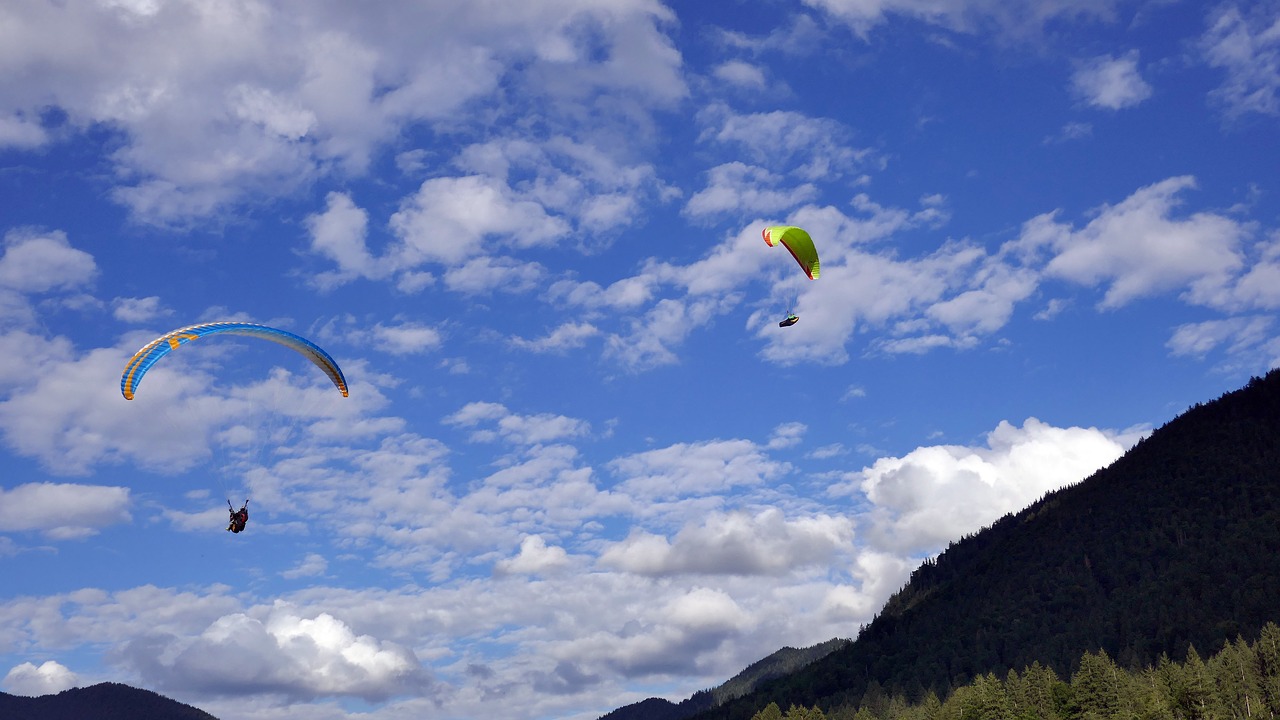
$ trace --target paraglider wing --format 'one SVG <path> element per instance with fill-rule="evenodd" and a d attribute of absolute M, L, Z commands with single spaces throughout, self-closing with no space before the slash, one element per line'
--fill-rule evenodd
<path fill-rule="evenodd" d="M 820 268 L 818 254 L 815 246 L 809 234 L 803 229 L 793 226 L 772 226 L 764 228 L 761 235 L 768 246 L 772 247 L 780 243 L 786 248 L 811 280 L 818 279 Z"/>
<path fill-rule="evenodd" d="M 328 376 L 344 397 L 348 397 L 348 388 L 343 373 L 331 356 L 317 345 L 302 337 L 286 331 L 258 324 L 237 322 L 211 322 L 183 327 L 160 336 L 143 347 L 126 364 L 121 380 L 121 391 L 126 400 L 132 400 L 143 376 L 157 361 L 182 345 L 208 335 L 223 334 L 253 337 L 271 341 L 291 349 L 305 356 Z"/>

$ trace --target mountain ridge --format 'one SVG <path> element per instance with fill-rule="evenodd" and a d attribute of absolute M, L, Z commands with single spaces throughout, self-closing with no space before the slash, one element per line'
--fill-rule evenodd
<path fill-rule="evenodd" d="M 678 703 L 661 698 L 652 697 L 617 709 L 600 717 L 599 720 L 680 720 L 700 711 L 742 696 L 758 687 L 761 683 L 807 665 L 841 648 L 850 641 L 846 639 L 834 638 L 823 643 L 803 648 L 784 647 L 749 665 L 724 683 L 712 689 L 700 691 Z"/>
<path fill-rule="evenodd" d="M 36 697 L 20 696 L 0 693 L 0 718 L 7 720 L 219 720 L 214 715 L 151 691 L 111 682 L 105 682 L 86 687 L 69 689 L 58 693 Z"/>
<path fill-rule="evenodd" d="M 857 707 L 865 697 L 891 693 L 915 700 L 932 691 L 940 697 L 984 673 L 1020 670 L 1037 662 L 1068 677 L 1085 652 L 1104 651 L 1126 668 L 1152 664 L 1161 656 L 1182 657 L 1190 647 L 1210 651 L 1237 637 L 1256 636 L 1264 623 L 1280 619 L 1280 552 L 1280 435 L 1280 368 L 1210 402 L 1196 403 L 1151 433 L 1112 464 L 950 544 L 939 556 L 922 564 L 852 641 L 792 673 L 760 681 L 750 693 L 683 715 L 633 715 L 605 720 L 746 720 L 768 704 L 833 707 Z"/>
<path fill-rule="evenodd" d="M 1275 620 L 1280 585 L 1280 461 L 1280 370 L 1273 370 L 1208 403 L 1198 403 L 1153 432 L 1109 466 L 1075 484 L 1050 493 L 1024 509 L 952 544 L 933 561 L 924 563 L 850 644 L 795 673 L 768 681 L 751 694 L 691 716 L 700 720 L 745 720 L 767 704 L 836 707 L 857 705 L 866 692 L 890 692 L 917 699 L 930 689 L 940 696 L 983 673 L 1020 669 L 1037 661 L 1068 676 L 1084 652 L 1103 650 L 1125 667 L 1152 663 L 1162 655 L 1181 657 L 1190 646 L 1211 650 L 1238 636 L 1255 637 L 1265 622 Z"/>

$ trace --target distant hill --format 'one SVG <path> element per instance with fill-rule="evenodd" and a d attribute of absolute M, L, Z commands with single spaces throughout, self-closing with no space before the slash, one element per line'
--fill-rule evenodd
<path fill-rule="evenodd" d="M 753 693 L 697 714 L 697 720 L 746 720 L 770 702 L 829 708 L 859 705 L 864 697 L 894 694 L 917 700 L 930 688 L 941 695 L 981 674 L 1024 668 L 1035 660 L 1068 677 L 1084 652 L 1104 650 L 1122 666 L 1137 667 L 1155 662 L 1162 653 L 1180 660 L 1190 646 L 1214 653 L 1230 638 L 1255 638 L 1264 622 L 1280 620 L 1280 369 L 1214 401 L 1197 405 L 1153 433 L 1110 466 L 1075 485 L 1051 493 L 1029 507 L 951 545 L 936 561 L 925 563 L 851 644 L 800 670 L 762 685 Z"/>
<path fill-rule="evenodd" d="M 31 698 L 0 693 L 0 717 L 4 720 L 218 720 L 215 716 L 188 705 L 164 697 L 153 692 L 115 683 L 103 683 L 84 688 L 78 688 L 51 695 Z"/>
<path fill-rule="evenodd" d="M 801 649 L 786 647 L 749 666 L 725 683 L 711 690 L 700 691 L 684 701 L 677 703 L 658 698 L 652 698 L 620 708 L 602 716 L 599 720 L 681 720 L 697 712 L 713 707 L 751 692 L 764 681 L 792 673 L 845 646 L 849 640 L 833 639 L 820 644 Z"/>

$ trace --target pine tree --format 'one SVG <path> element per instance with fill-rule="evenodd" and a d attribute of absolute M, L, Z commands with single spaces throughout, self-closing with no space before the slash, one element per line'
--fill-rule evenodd
<path fill-rule="evenodd" d="M 1210 666 L 1215 682 L 1217 694 L 1225 717 L 1242 720 L 1253 717 L 1256 710 L 1261 710 L 1261 679 L 1257 669 L 1257 659 L 1253 648 L 1246 644 L 1242 637 L 1238 637 L 1235 643 L 1226 642 Z"/>
<path fill-rule="evenodd" d="M 1260 686 L 1264 697 L 1266 710 L 1272 717 L 1280 716 L 1280 627 L 1273 622 L 1268 622 L 1262 628 L 1259 639 L 1254 645 L 1256 661 L 1258 665 Z"/>
<path fill-rule="evenodd" d="M 1187 659 L 1182 668 L 1180 687 L 1175 689 L 1175 711 L 1181 710 L 1182 716 L 1190 720 L 1217 720 L 1215 695 L 1212 678 L 1194 646 L 1189 646 Z"/>
<path fill-rule="evenodd" d="M 1058 720 L 1059 716 L 1054 698 L 1054 686 L 1061 682 L 1053 670 L 1036 661 L 1024 670 L 1019 682 L 1019 691 L 1014 698 L 1017 717 L 1029 720 Z"/>
<path fill-rule="evenodd" d="M 764 708 L 755 714 L 751 720 L 782 720 L 782 713 L 777 703 L 771 702 Z"/>
<path fill-rule="evenodd" d="M 1013 717 L 1013 706 L 1006 693 L 1003 683 L 991 672 L 986 675 L 979 675 L 970 686 L 971 691 L 961 703 L 962 720 L 1006 720 Z"/>
<path fill-rule="evenodd" d="M 1137 717 L 1143 720 L 1175 720 L 1169 693 L 1167 687 L 1162 683 L 1159 671 L 1149 667 L 1139 673 L 1129 685 L 1130 691 L 1134 696 L 1133 709 Z M 1163 659 L 1167 663 L 1167 655 Z"/>
<path fill-rule="evenodd" d="M 1072 679 L 1073 698 L 1083 718 L 1110 718 L 1119 717 L 1125 704 L 1122 699 L 1123 685 L 1120 680 L 1120 671 L 1103 649 L 1096 654 L 1086 652 L 1082 657 L 1080 667 Z"/>

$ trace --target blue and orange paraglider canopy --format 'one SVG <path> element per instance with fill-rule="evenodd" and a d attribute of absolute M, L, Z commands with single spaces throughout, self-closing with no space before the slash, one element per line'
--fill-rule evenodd
<path fill-rule="evenodd" d="M 145 373 L 159 360 L 182 345 L 209 335 L 222 334 L 259 338 L 280 344 L 305 356 L 328 376 L 344 397 L 348 396 L 348 388 L 344 375 L 332 357 L 324 350 L 310 341 L 293 333 L 259 324 L 239 322 L 212 322 L 187 326 L 171 331 L 153 340 L 136 352 L 126 365 L 121 380 L 121 391 L 125 399 L 132 400 Z"/>

